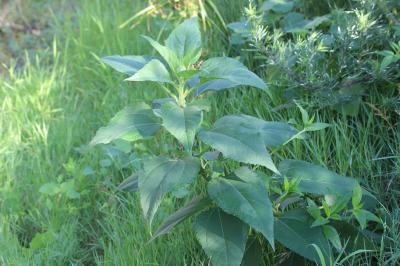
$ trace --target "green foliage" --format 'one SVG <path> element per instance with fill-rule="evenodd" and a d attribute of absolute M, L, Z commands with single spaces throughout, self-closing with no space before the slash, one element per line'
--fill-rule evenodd
<path fill-rule="evenodd" d="M 92 144 L 107 143 L 121 139 L 137 142 L 154 136 L 161 126 L 177 140 L 175 147 L 166 151 L 143 152 L 140 156 L 142 163 L 135 174 L 121 184 L 120 189 L 138 191 L 142 208 L 147 221 L 151 225 L 165 194 L 170 193 L 178 199 L 193 193 L 200 194 L 167 218 L 150 240 L 167 233 L 184 220 L 200 212 L 195 221 L 195 229 L 197 238 L 214 265 L 241 265 L 246 249 L 249 233 L 260 233 L 275 249 L 275 240 L 296 253 L 312 261 L 324 264 L 333 261 L 333 251 L 329 243 L 341 252 L 341 237 L 332 221 L 350 224 L 355 220 L 347 215 L 349 201 L 353 194 L 351 213 L 364 229 L 367 221 L 380 222 L 373 214 L 363 208 L 363 191 L 355 179 L 341 176 L 326 169 L 303 161 L 283 160 L 277 170 L 272 155 L 294 139 L 303 138 L 307 132 L 322 130 L 330 125 L 316 121 L 298 104 L 302 117 L 302 129 L 298 130 L 285 122 L 272 122 L 246 115 L 228 115 L 218 119 L 210 129 L 203 128 L 203 113 L 210 108 L 204 100 L 209 89 L 217 91 L 242 86 L 251 86 L 264 91 L 268 89 L 264 81 L 238 61 L 227 57 L 209 58 L 199 65 L 201 50 L 201 37 L 196 19 L 183 21 L 169 36 L 164 46 L 145 36 L 163 59 L 153 58 L 125 80 L 157 82 L 169 98 L 155 100 L 157 106 L 152 109 L 142 102 L 130 111 L 123 111 L 110 121 L 110 125 L 99 130 Z M 124 57 L 115 56 L 112 61 L 103 61 L 122 73 L 127 73 L 126 67 L 120 67 L 116 62 L 126 66 Z M 200 192 L 196 189 L 190 189 L 195 181 L 208 187 L 206 191 Z M 225 168 L 217 173 L 210 162 L 223 164 Z M 270 8 L 285 9 L 284 2 L 274 2 Z M 236 169 L 234 161 L 249 165 Z M 208 145 L 215 150 L 208 150 Z"/>

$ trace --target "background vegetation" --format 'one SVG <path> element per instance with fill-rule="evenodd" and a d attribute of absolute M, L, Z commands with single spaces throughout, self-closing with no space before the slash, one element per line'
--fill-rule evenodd
<path fill-rule="evenodd" d="M 126 146 L 91 149 L 87 145 L 98 127 L 107 123 L 116 112 L 133 102 L 164 97 L 149 84 L 121 83 L 122 75 L 117 75 L 100 62 L 99 57 L 112 54 L 150 54 L 152 49 L 138 36 L 144 33 L 155 38 L 163 36 L 181 19 L 182 9 L 159 11 L 156 15 L 130 20 L 134 14 L 147 6 L 146 1 L 102 0 L 63 1 L 30 0 L 26 1 L 2 1 L 0 17 L 0 57 L 2 64 L 0 76 L 0 265 L 207 265 L 209 262 L 186 223 L 170 234 L 150 244 L 145 244 L 149 238 L 149 232 L 140 210 L 137 197 L 133 194 L 116 192 L 116 185 L 130 174 L 130 166 L 138 161 Z M 321 104 L 316 95 L 305 94 L 299 99 L 309 112 L 316 115 L 317 120 L 332 124 L 330 128 L 310 135 L 306 142 L 294 141 L 285 150 L 287 157 L 314 162 L 346 176 L 354 176 L 381 201 L 380 215 L 384 222 L 383 229 L 385 238 L 377 252 L 363 252 L 349 255 L 343 263 L 352 265 L 365 264 L 397 265 L 400 259 L 400 179 L 400 135 L 399 131 L 400 107 L 399 62 L 393 61 L 385 73 L 368 82 L 368 93 L 362 92 L 358 114 L 350 116 Z M 315 82 L 306 85 L 322 90 L 333 80 L 323 79 L 326 69 L 311 66 L 308 61 L 296 68 L 295 79 L 289 75 L 277 75 L 260 55 L 276 55 L 285 44 L 292 41 L 292 50 L 315 52 L 316 48 L 287 36 L 274 42 L 261 44 L 269 49 L 267 54 L 251 39 L 241 46 L 232 45 L 229 32 L 220 19 L 227 23 L 239 21 L 247 1 L 218 0 L 214 2 L 220 13 L 208 12 L 212 21 L 206 28 L 206 41 L 209 55 L 241 56 L 248 66 L 265 78 L 273 91 L 270 95 L 251 89 L 218 93 L 212 98 L 213 112 L 207 114 L 206 123 L 213 123 L 217 117 L 227 114 L 243 113 L 277 121 L 301 120 L 301 114 L 282 93 L 282 88 L 307 87 L 296 82 L 298 78 Z M 305 14 L 310 17 L 334 10 L 351 10 L 364 7 L 360 12 L 370 14 L 367 20 L 385 26 L 390 31 L 389 42 L 374 44 L 375 31 L 361 48 L 369 54 L 368 60 L 380 70 L 384 57 L 372 53 L 385 50 L 396 52 L 389 44 L 399 42 L 398 21 L 398 7 L 381 4 L 387 1 L 320 1 L 326 3 L 321 9 L 311 4 L 304 6 Z M 276 262 L 287 253 L 283 250 L 273 251 L 265 249 L 265 262 Z M 349 71 L 336 78 L 341 81 L 366 69 L 363 65 L 349 65 Z M 161 206 L 161 213 L 155 223 L 161 221 L 177 204 L 173 199 Z M 168 149 L 165 139 L 158 138 L 150 147 L 138 145 L 134 149 Z M 339 62 L 348 61 L 352 51 L 343 51 L 338 58 Z"/>

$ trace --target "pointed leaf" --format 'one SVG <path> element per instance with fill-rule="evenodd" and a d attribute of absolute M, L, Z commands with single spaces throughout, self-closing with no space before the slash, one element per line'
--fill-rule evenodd
<path fill-rule="evenodd" d="M 241 266 L 258 266 L 262 265 L 263 259 L 263 248 L 260 242 L 255 235 L 251 237 L 249 237 L 246 244 L 245 253 L 242 261 Z"/>
<path fill-rule="evenodd" d="M 145 36 L 143 36 L 153 47 L 153 48 L 157 50 L 157 51 L 174 71 L 179 71 L 183 69 L 185 69 L 184 68 L 181 63 L 177 56 L 171 49 L 167 47 L 162 45 L 156 41 L 149 37 Z"/>
<path fill-rule="evenodd" d="M 174 103 L 164 103 L 161 109 L 161 116 L 163 120 L 163 126 L 184 146 L 187 151 L 191 151 L 194 141 L 195 135 L 200 127 L 203 119 L 203 114 L 201 109 L 196 106 L 191 106 L 181 107 Z"/>
<path fill-rule="evenodd" d="M 218 206 L 226 212 L 239 218 L 264 235 L 274 249 L 274 227 L 272 205 L 266 189 L 261 180 L 254 181 L 250 183 L 236 180 L 220 178 L 214 178 L 208 184 L 208 193 L 212 200 L 216 202 Z"/>
<path fill-rule="evenodd" d="M 372 241 L 368 238 L 366 234 L 353 225 L 343 221 L 332 221 L 331 223 L 333 227 L 337 230 L 338 234 L 345 244 L 345 250 L 348 252 L 352 252 L 352 251 L 361 249 L 374 250 L 377 248 Z"/>
<path fill-rule="evenodd" d="M 149 62 L 133 75 L 125 80 L 128 81 L 148 81 L 161 82 L 172 83 L 170 76 L 168 71 L 162 62 L 156 59 L 154 59 Z"/>
<path fill-rule="evenodd" d="M 248 226 L 235 217 L 228 214 L 217 208 L 214 208 L 201 213 L 197 218 L 195 222 L 195 227 L 197 239 L 198 239 L 205 252 L 211 259 L 212 265 L 225 266 L 240 266 L 245 250 L 246 241 L 248 232 Z"/>
<path fill-rule="evenodd" d="M 130 141 L 135 141 L 153 136 L 160 128 L 160 121 L 153 113 L 152 109 L 146 103 L 137 103 L 135 106 L 126 108 L 116 114 L 111 120 L 108 126 L 99 129 L 90 144 L 94 145 L 102 143 L 105 144 L 117 139 L 126 139 Z"/>
<path fill-rule="evenodd" d="M 285 160 L 280 163 L 279 168 L 282 174 L 290 178 L 300 178 L 300 182 L 298 186 L 301 192 L 305 192 L 323 195 L 330 194 L 338 194 L 348 196 L 352 194 L 353 188 L 357 185 L 357 181 L 352 178 L 341 176 L 320 166 L 315 165 L 307 162 L 302 161 L 290 160 Z"/>
<path fill-rule="evenodd" d="M 151 56 L 126 56 L 115 55 L 111 56 L 107 56 L 102 58 L 102 61 L 113 68 L 115 70 L 125 74 L 132 75 L 134 74 L 142 68 L 149 62 L 153 59 Z"/>
<path fill-rule="evenodd" d="M 216 122 L 213 129 L 209 131 L 200 131 L 199 135 L 200 139 L 222 153 L 224 156 L 240 162 L 265 166 L 269 169 L 277 173 L 278 172 L 272 160 L 270 155 L 265 147 L 263 136 L 256 130 L 246 127 L 239 123 L 233 123 L 229 116 L 220 119 Z"/>
<path fill-rule="evenodd" d="M 134 173 L 123 181 L 118 187 L 119 190 L 123 191 L 132 192 L 136 192 L 138 189 L 138 174 L 136 173 Z"/>
<path fill-rule="evenodd" d="M 149 241 L 152 241 L 160 236 L 168 233 L 177 225 L 181 222 L 190 217 L 196 213 L 206 208 L 211 203 L 210 199 L 206 198 L 196 197 L 189 202 L 184 206 L 168 217 L 163 223 L 157 230 Z"/>
<path fill-rule="evenodd" d="M 139 178 L 139 187 L 141 203 L 143 211 L 150 224 L 160 204 L 165 193 L 170 192 L 176 188 L 186 184 L 192 183 L 197 176 L 200 168 L 199 160 L 197 158 L 189 157 L 177 160 L 164 157 L 155 157 L 144 161 L 144 167 L 143 172 L 140 173 Z"/>
<path fill-rule="evenodd" d="M 198 24 L 197 19 L 194 18 L 186 20 L 173 30 L 169 36 L 166 41 L 166 46 L 175 53 L 178 58 L 183 61 L 186 67 L 197 62 L 201 54 L 201 33 Z"/>
<path fill-rule="evenodd" d="M 275 239 L 286 247 L 300 255 L 312 261 L 319 263 L 320 259 L 316 250 L 312 245 L 316 245 L 321 251 L 326 262 L 329 262 L 331 257 L 331 252 L 330 247 L 322 231 L 321 227 L 311 227 L 313 219 L 302 209 L 293 209 L 283 214 L 281 217 L 275 219 Z"/>
<path fill-rule="evenodd" d="M 240 62 L 232 58 L 226 57 L 218 57 L 209 59 L 202 64 L 200 68 L 200 77 L 209 81 L 207 81 L 198 87 L 196 93 L 199 94 L 207 90 L 219 90 L 236 87 L 241 85 L 246 86 L 250 86 L 265 90 L 267 89 L 267 87 L 263 80 L 255 74 L 249 70 Z"/>

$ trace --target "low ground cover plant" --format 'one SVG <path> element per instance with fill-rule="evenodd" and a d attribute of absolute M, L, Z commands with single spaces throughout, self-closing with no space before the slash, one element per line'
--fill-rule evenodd
<path fill-rule="evenodd" d="M 175 138 L 174 149 L 166 151 L 145 151 L 141 153 L 141 164 L 132 175 L 118 187 L 123 190 L 138 191 L 143 213 L 150 227 L 165 196 L 185 199 L 186 204 L 166 218 L 150 237 L 151 241 L 170 232 L 176 225 L 193 216 L 193 225 L 197 238 L 213 265 L 257 265 L 263 261 L 263 249 L 277 249 L 281 245 L 294 252 L 285 256 L 282 260 L 303 258 L 324 265 L 329 265 L 344 259 L 342 255 L 359 250 L 375 250 L 374 239 L 379 241 L 380 219 L 372 213 L 377 203 L 370 193 L 361 187 L 355 179 L 339 175 L 323 167 L 303 161 L 284 159 L 278 152 L 289 142 L 304 137 L 308 132 L 322 130 L 330 125 L 318 122 L 299 106 L 302 117 L 302 128 L 297 128 L 286 122 L 266 121 L 256 117 L 240 114 L 227 115 L 220 118 L 212 125 L 204 125 L 203 116 L 210 108 L 207 98 L 211 91 L 219 91 L 239 87 L 244 90 L 245 85 L 265 91 L 269 90 L 264 81 L 238 61 L 228 57 L 203 59 L 201 33 L 196 19 L 188 19 L 175 28 L 165 41 L 164 45 L 147 36 L 143 36 L 161 56 L 108 56 L 103 58 L 103 62 L 128 76 L 127 81 L 150 81 L 158 85 L 169 98 L 156 99 L 151 103 L 140 102 L 117 113 L 107 126 L 100 128 L 91 142 L 92 145 L 112 143 L 120 139 L 131 142 L 148 141 L 161 135 L 171 135 Z"/>

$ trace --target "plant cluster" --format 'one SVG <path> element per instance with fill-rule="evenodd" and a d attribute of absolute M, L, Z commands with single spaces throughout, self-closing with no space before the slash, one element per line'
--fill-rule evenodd
<path fill-rule="evenodd" d="M 399 12 L 399 5 L 394 1 L 353 1 L 349 4 L 344 4 L 331 11 L 327 3 L 323 1 L 282 0 L 282 1 L 268 0 L 257 6 L 253 2 L 245 9 L 244 16 L 241 21 L 227 24 L 232 31 L 231 40 L 232 44 L 243 48 L 262 65 L 268 76 L 273 77 L 269 81 L 281 95 L 289 99 L 298 99 L 311 96 L 317 98 L 316 103 L 321 106 L 330 106 L 347 114 L 356 115 L 362 96 L 367 95 L 370 88 L 379 87 L 398 81 L 400 77 L 398 69 L 399 61 L 396 56 L 396 44 L 400 39 L 399 31 L 400 23 L 393 15 Z M 307 8 L 310 2 L 316 2 L 313 9 Z"/>
<path fill-rule="evenodd" d="M 166 153 L 155 151 L 141 153 L 141 163 L 132 176 L 119 185 L 121 190 L 138 191 L 143 212 L 150 227 L 166 194 L 181 198 L 189 198 L 186 204 L 170 215 L 152 235 L 151 241 L 166 234 L 181 222 L 190 217 L 194 217 L 194 228 L 197 239 L 214 265 L 258 265 L 263 258 L 261 250 L 267 247 L 275 250 L 277 242 L 303 258 L 322 264 L 332 264 L 336 255 L 359 249 L 374 249 L 374 242 L 369 236 L 380 230 L 380 219 L 372 213 L 376 203 L 375 198 L 352 178 L 341 176 L 322 167 L 303 161 L 283 159 L 277 155 L 280 149 L 292 140 L 304 137 L 307 132 L 325 129 L 329 124 L 317 122 L 300 106 L 303 126 L 300 130 L 285 122 L 274 122 L 243 114 L 222 116 L 210 128 L 202 126 L 204 113 L 210 109 L 207 99 L 210 91 L 217 91 L 246 86 L 254 87 L 264 91 L 268 90 L 264 81 L 238 61 L 227 57 L 210 58 L 203 61 L 201 35 L 196 18 L 185 21 L 172 31 L 163 45 L 149 37 L 143 36 L 161 56 L 106 56 L 102 61 L 116 70 L 129 76 L 126 81 L 149 81 L 159 85 L 168 97 L 154 100 L 152 105 L 140 102 L 117 113 L 107 126 L 100 128 L 91 142 L 92 145 L 112 143 L 120 139 L 132 142 L 145 141 L 155 137 L 159 134 L 171 134 L 176 140 L 175 149 Z M 221 166 L 218 171 L 216 165 Z"/>

